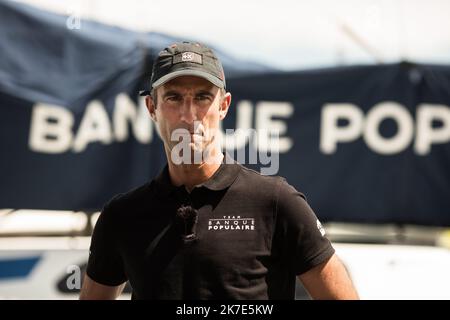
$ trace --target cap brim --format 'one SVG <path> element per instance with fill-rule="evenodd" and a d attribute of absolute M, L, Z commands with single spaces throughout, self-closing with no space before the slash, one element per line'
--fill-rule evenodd
<path fill-rule="evenodd" d="M 147 96 L 151 94 L 151 91 L 149 90 L 142 90 L 144 91 L 140 91 L 139 94 L 141 96 Z"/>
<path fill-rule="evenodd" d="M 182 76 L 195 76 L 203 78 L 220 88 L 224 88 L 224 82 L 215 76 L 208 73 L 200 70 L 190 69 L 183 69 L 185 70 L 181 70 L 175 71 L 164 76 L 159 79 L 152 84 L 152 88 L 155 88 L 177 77 Z"/>

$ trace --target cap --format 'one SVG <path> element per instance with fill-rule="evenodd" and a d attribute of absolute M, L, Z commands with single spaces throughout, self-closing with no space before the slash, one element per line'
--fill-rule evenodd
<path fill-rule="evenodd" d="M 226 88 L 225 77 L 221 63 L 212 50 L 202 44 L 184 41 L 185 42 L 174 43 L 160 52 L 154 62 L 151 79 L 151 88 L 153 89 L 179 76 L 196 76 L 204 78 L 220 88 Z M 140 95 L 148 95 L 150 91 L 143 91 Z"/>

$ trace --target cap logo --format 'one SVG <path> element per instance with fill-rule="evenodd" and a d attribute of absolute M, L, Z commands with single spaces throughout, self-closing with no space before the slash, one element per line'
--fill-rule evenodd
<path fill-rule="evenodd" d="M 192 61 L 193 59 L 193 54 L 190 52 L 184 52 L 182 55 L 182 60 L 183 62 L 188 61 Z"/>
<path fill-rule="evenodd" d="M 202 55 L 195 52 L 184 52 L 176 54 L 173 57 L 173 64 L 181 63 L 186 62 L 196 63 L 199 64 L 203 64 L 202 57 Z"/>

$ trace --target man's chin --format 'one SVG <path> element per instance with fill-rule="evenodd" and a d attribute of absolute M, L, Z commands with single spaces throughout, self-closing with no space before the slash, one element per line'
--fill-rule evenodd
<path fill-rule="evenodd" d="M 205 147 L 200 147 L 193 145 L 191 145 L 190 151 L 190 155 L 187 157 L 191 159 L 190 160 L 189 164 L 201 164 L 203 163 L 212 161 L 211 152 Z"/>

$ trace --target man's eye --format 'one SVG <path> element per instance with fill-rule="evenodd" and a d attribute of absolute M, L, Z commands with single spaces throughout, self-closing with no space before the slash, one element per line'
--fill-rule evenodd
<path fill-rule="evenodd" d="M 178 101 L 180 100 L 180 96 L 179 96 L 173 95 L 175 96 L 168 96 L 166 99 L 169 101 Z"/>
<path fill-rule="evenodd" d="M 195 98 L 198 100 L 206 100 L 210 98 L 209 95 L 199 95 Z"/>

